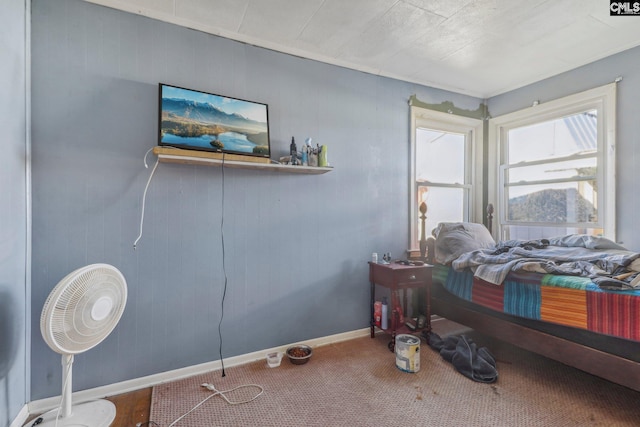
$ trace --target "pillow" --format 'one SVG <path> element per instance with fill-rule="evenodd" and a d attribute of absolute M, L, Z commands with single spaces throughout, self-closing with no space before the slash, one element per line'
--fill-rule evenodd
<path fill-rule="evenodd" d="M 441 264 L 448 264 L 464 253 L 473 251 L 479 249 L 492 248 L 496 244 L 493 238 L 484 225 L 475 223 L 457 222 L 459 223 L 439 223 L 432 233 L 435 238 L 435 260 Z"/>

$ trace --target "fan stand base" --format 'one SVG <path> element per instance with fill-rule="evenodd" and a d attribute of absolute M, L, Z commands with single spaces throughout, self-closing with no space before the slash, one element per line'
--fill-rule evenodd
<path fill-rule="evenodd" d="M 39 416 L 44 420 L 36 426 L 39 427 L 109 427 L 115 418 L 116 412 L 115 404 L 107 400 L 97 400 L 73 405 L 70 416 L 58 419 L 56 425 L 56 418 L 59 412 L 57 408 Z M 28 427 L 32 426 L 35 420 L 34 419 L 23 427 Z"/>

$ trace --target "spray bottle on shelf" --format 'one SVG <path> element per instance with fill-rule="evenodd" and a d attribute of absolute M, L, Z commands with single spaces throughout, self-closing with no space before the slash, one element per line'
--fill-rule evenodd
<path fill-rule="evenodd" d="M 388 307 L 387 298 L 383 297 L 382 301 L 381 316 L 381 328 L 384 329 L 388 329 Z"/>
<path fill-rule="evenodd" d="M 311 143 L 312 139 L 313 138 L 306 138 L 305 142 L 302 149 L 302 162 L 303 166 L 309 166 L 310 164 L 309 157 L 311 153 L 312 149 Z"/>

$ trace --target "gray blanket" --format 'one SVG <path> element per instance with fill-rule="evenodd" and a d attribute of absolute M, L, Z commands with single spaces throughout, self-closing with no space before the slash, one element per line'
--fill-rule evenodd
<path fill-rule="evenodd" d="M 497 284 L 502 283 L 510 271 L 528 271 L 566 275 L 575 275 L 593 278 L 604 277 L 611 277 L 627 272 L 627 268 L 640 254 L 629 251 L 609 240 L 602 238 L 579 235 L 572 235 L 560 238 L 536 240 L 527 242 L 521 241 L 505 241 L 490 249 L 482 249 L 465 253 L 452 262 L 452 267 L 457 270 L 469 268 L 473 271 L 475 276 L 490 283 Z"/>

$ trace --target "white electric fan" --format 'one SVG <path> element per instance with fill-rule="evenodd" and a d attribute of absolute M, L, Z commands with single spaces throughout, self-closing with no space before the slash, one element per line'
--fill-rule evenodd
<path fill-rule="evenodd" d="M 61 427 L 66 426 L 108 427 L 115 418 L 116 411 L 114 403 L 103 399 L 72 405 L 72 367 L 74 355 L 91 349 L 104 340 L 113 330 L 123 314 L 127 297 L 127 287 L 125 279 L 119 270 L 109 264 L 93 264 L 75 270 L 62 279 L 55 287 L 47 298 L 42 311 L 40 325 L 42 336 L 52 350 L 62 355 L 63 376 L 62 381 L 62 399 L 60 407 L 42 415 L 39 427 L 52 426 Z"/>

